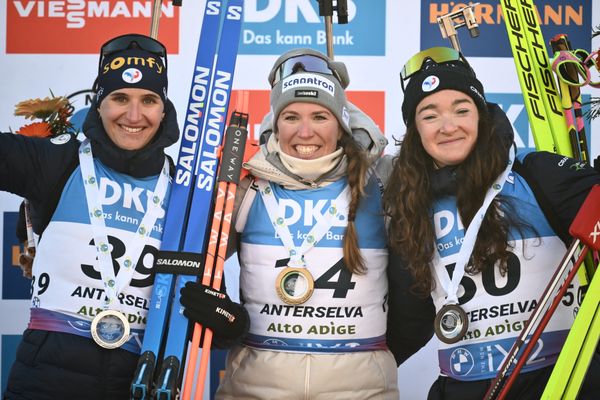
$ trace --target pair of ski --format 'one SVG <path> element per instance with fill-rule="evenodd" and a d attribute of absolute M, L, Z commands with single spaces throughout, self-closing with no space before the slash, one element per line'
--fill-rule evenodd
<path fill-rule="evenodd" d="M 501 6 L 522 92 L 535 144 L 537 150 L 549 151 L 571 157 L 573 156 L 565 119 L 561 105 L 561 101 L 548 56 L 544 39 L 538 21 L 538 14 L 531 0 L 501 0 Z"/>
<path fill-rule="evenodd" d="M 170 400 L 178 397 L 178 385 L 181 379 L 181 367 L 188 341 L 188 323 L 179 300 L 181 288 L 189 281 L 195 281 L 209 273 L 200 269 L 204 261 L 212 277 L 213 264 L 207 264 L 211 257 L 207 253 L 207 236 L 209 228 L 221 148 L 234 74 L 242 20 L 243 0 L 208 0 L 205 6 L 190 92 L 174 179 L 172 186 L 160 251 L 155 260 L 155 278 L 140 359 L 131 387 L 132 398 Z M 242 140 L 247 118 L 235 112 L 228 134 Z M 239 144 L 223 150 L 223 154 L 234 158 L 224 162 L 230 167 L 241 168 L 241 156 L 232 153 L 232 149 L 244 149 Z M 221 284 L 220 272 L 216 271 L 219 276 L 212 284 L 217 290 Z M 210 349 L 210 339 L 204 343 L 203 357 Z M 205 376 L 198 375 L 198 384 L 203 388 Z M 222 210 L 215 209 L 215 213 L 222 215 Z M 185 373 L 194 375 L 193 369 Z M 195 365 L 196 360 L 187 359 Z M 229 138 L 225 145 L 231 145 Z"/>
<path fill-rule="evenodd" d="M 505 19 L 506 26 L 529 119 L 537 150 L 545 150 L 568 156 L 581 153 L 581 142 L 574 132 L 575 126 L 568 124 L 563 110 L 565 93 L 560 98 L 557 88 L 534 6 L 530 0 L 502 0 L 501 4 Z M 570 282 L 578 272 L 583 285 L 589 283 L 583 268 L 579 270 L 591 244 L 586 241 L 600 226 L 588 226 L 584 229 L 575 226 L 581 215 L 586 215 L 589 221 L 600 221 L 600 189 L 594 188 L 588 197 L 571 227 L 570 232 L 576 239 L 571 245 L 539 301 L 537 306 L 523 330 L 511 348 L 490 388 L 486 394 L 484 399 L 503 399 L 509 390 L 567 289 Z M 578 258 L 573 267 L 569 269 L 572 259 L 576 254 Z M 557 42 L 554 49 L 567 44 Z M 580 242 L 586 243 L 578 254 Z M 521 354 L 522 346 L 528 341 Z M 542 320 L 535 326 L 540 316 Z M 567 277 L 562 277 L 569 270 Z M 557 293 L 555 289 L 561 285 Z M 557 364 L 555 370 L 561 367 Z"/>

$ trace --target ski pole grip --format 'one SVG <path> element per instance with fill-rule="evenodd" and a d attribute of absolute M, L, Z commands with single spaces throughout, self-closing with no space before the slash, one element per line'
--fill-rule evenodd
<path fill-rule="evenodd" d="M 600 250 L 600 185 L 597 184 L 593 186 L 578 212 L 569 229 L 569 233 L 574 237 L 578 238 L 584 244 L 595 250 Z"/>
<path fill-rule="evenodd" d="M 333 14 L 333 1 L 331 0 L 318 0 L 319 8 L 319 15 L 327 17 L 328 16 L 332 16 Z"/>
<path fill-rule="evenodd" d="M 336 8 L 338 20 L 339 25 L 340 24 L 347 24 L 348 22 L 348 13 L 347 0 L 337 0 L 337 4 Z"/>

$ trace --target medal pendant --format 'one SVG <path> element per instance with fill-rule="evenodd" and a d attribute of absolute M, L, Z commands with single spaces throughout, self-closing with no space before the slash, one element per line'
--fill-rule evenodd
<path fill-rule="evenodd" d="M 281 300 L 288 304 L 301 304 L 307 301 L 311 296 L 314 290 L 314 280 L 309 271 L 305 268 L 296 268 L 288 266 L 277 275 L 275 286 L 277 293 Z"/>
<path fill-rule="evenodd" d="M 92 322 L 90 330 L 93 340 L 100 346 L 107 349 L 112 349 L 120 347 L 129 340 L 130 330 L 130 326 L 124 314 L 118 311 L 112 310 L 104 310 L 95 316 Z"/>
<path fill-rule="evenodd" d="M 467 331 L 468 327 L 468 317 L 464 310 L 458 304 L 445 304 L 437 314 L 434 323 L 434 328 L 436 336 L 443 342 L 449 344 L 455 343 L 461 340 Z"/>

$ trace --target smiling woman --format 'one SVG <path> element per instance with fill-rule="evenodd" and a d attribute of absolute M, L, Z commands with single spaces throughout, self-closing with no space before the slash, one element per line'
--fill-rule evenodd
<path fill-rule="evenodd" d="M 569 226 L 591 187 L 600 182 L 600 174 L 588 165 L 579 167 L 577 160 L 546 152 L 516 153 L 510 121 L 497 105 L 486 102 L 482 85 L 462 55 L 454 49 L 438 47 L 424 50 L 413 56 L 402 69 L 401 80 L 404 93 L 402 112 L 407 128 L 384 195 L 384 209 L 389 218 L 390 264 L 388 343 L 400 364 L 418 350 L 415 340 L 434 330 L 439 340 L 438 353 L 440 375 L 430 388 L 428 400 L 479 399 L 484 397 L 490 383 L 533 310 L 530 306 L 539 299 L 565 252 Z M 579 307 L 576 301 L 562 301 L 532 355 L 516 379 L 507 399 L 539 399 Z M 582 399 L 600 398 L 600 358 L 596 354 L 580 395 Z M 416 308 L 415 294 L 430 301 Z M 579 283 L 574 283 L 573 291 L 579 290 Z"/>
<path fill-rule="evenodd" d="M 94 87 L 96 96 L 83 125 L 84 142 L 80 143 L 74 134 L 66 133 L 51 139 L 34 139 L 20 135 L 0 134 L 0 190 L 12 192 L 30 200 L 34 214 L 33 229 L 41 236 L 33 266 L 34 281 L 46 284 L 34 286 L 30 319 L 12 367 L 4 395 L 4 399 L 83 398 L 92 400 L 129 398 L 130 385 L 145 331 L 145 319 L 152 290 L 152 256 L 160 247 L 170 187 L 170 161 L 163 150 L 177 141 L 179 133 L 174 106 L 167 98 L 166 51 L 161 43 L 145 35 L 131 34 L 109 40 L 101 49 L 98 73 Z"/>
<path fill-rule="evenodd" d="M 281 112 L 276 122 L 277 130 L 276 136 L 279 140 L 282 151 L 291 156 L 307 160 L 319 158 L 333 153 L 337 148 L 337 144 L 342 135 L 341 127 L 333 113 L 323 106 L 309 103 L 292 103 Z"/>
<path fill-rule="evenodd" d="M 235 345 L 229 353 L 225 372 L 215 398 L 221 400 L 246 399 L 340 398 L 398 400 L 396 365 L 385 343 L 387 281 L 385 277 L 387 254 L 384 222 L 381 206 L 381 178 L 375 171 L 387 141 L 372 120 L 348 101 L 344 90 L 349 81 L 345 65 L 311 49 L 294 49 L 278 58 L 269 73 L 271 114 L 267 115 L 261 127 L 263 143 L 260 149 L 245 165 L 250 174 L 240 185 L 236 193 L 236 229 L 239 245 L 241 306 L 248 316 L 244 322 L 245 331 L 231 324 L 229 330 Z M 191 289 L 202 285 L 189 282 L 181 292 L 181 301 L 189 318 L 205 326 L 212 321 L 202 310 L 202 304 L 211 301 L 192 294 Z M 333 369 L 338 379 L 331 379 Z"/>
<path fill-rule="evenodd" d="M 159 96 L 153 92 L 145 89 L 129 88 L 124 88 L 112 92 L 105 98 L 98 109 L 102 123 L 109 138 L 119 147 L 126 150 L 139 150 L 148 144 L 157 132 L 164 115 L 164 104 Z"/>

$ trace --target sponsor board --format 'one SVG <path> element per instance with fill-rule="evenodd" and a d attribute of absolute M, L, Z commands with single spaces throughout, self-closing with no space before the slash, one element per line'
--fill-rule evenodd
<path fill-rule="evenodd" d="M 18 217 L 18 212 L 3 212 L 2 222 L 3 238 L 3 247 L 2 252 L 3 256 L 2 263 L 2 300 L 25 300 L 30 298 L 30 294 L 31 280 L 22 276 L 22 272 L 18 262 L 19 255 L 22 251 L 22 247 L 17 238 L 16 233 L 16 229 Z"/>
<path fill-rule="evenodd" d="M 546 0 L 535 2 L 538 13 L 541 30 L 546 42 L 557 34 L 566 34 L 574 48 L 582 48 L 589 49 L 591 39 L 592 17 L 592 2 L 583 0 Z M 480 31 L 479 37 L 472 38 L 465 26 L 457 29 L 461 50 L 468 57 L 512 57 L 511 51 L 500 3 L 494 0 L 479 0 L 480 4 L 473 9 Z M 421 1 L 420 48 L 423 49 L 435 46 L 450 46 L 449 40 L 442 37 L 437 18 L 466 6 L 469 2 L 439 1 Z M 553 53 L 547 42 L 547 53 Z M 515 2 L 520 0 L 511 0 Z"/>
<path fill-rule="evenodd" d="M 279 55 L 296 47 L 309 47 L 326 53 L 326 34 L 324 20 L 319 14 L 319 6 L 317 1 L 311 0 L 245 0 L 244 20 L 239 54 L 266 54 Z M 385 16 L 386 0 L 348 0 L 348 24 L 337 24 L 337 17 L 333 17 L 333 42 L 336 55 L 361 55 L 380 56 L 385 55 Z"/>
<path fill-rule="evenodd" d="M 6 0 L 6 53 L 11 54 L 97 54 L 102 44 L 112 37 L 132 32 L 148 34 L 151 23 L 153 0 Z M 178 34 L 179 30 L 179 7 L 173 6 L 172 2 L 163 0 L 160 22 L 160 33 L 158 38 L 169 50 L 169 54 L 177 54 L 179 50 Z"/>
<path fill-rule="evenodd" d="M 535 150 L 535 145 L 532 133 L 530 128 L 529 121 L 522 94 L 520 93 L 487 93 L 486 96 L 487 101 L 498 104 L 506 114 L 513 128 L 515 135 L 514 139 L 518 149 L 526 149 Z M 590 143 L 590 121 L 584 117 L 584 125 L 588 143 Z M 583 104 L 589 103 L 590 99 L 590 95 L 582 95 L 582 100 Z M 589 109 L 589 105 L 583 107 L 584 115 Z M 548 132 L 549 136 L 552 133 Z"/>

